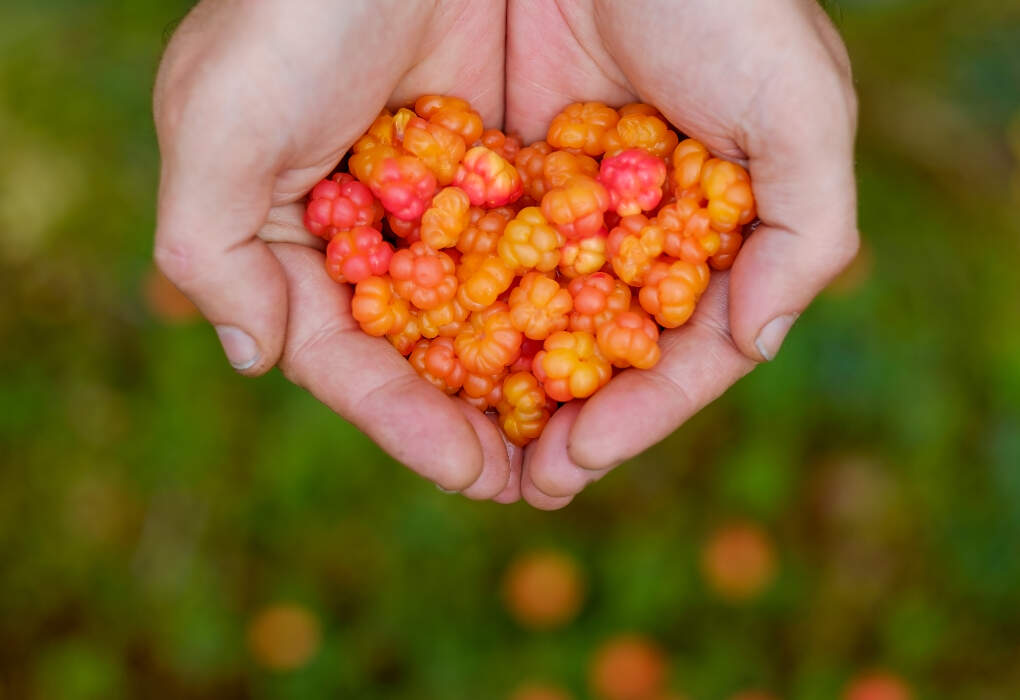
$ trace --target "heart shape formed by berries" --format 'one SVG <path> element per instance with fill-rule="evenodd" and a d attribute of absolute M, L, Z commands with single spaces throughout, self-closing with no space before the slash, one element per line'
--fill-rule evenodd
<path fill-rule="evenodd" d="M 691 317 L 713 271 L 730 268 L 756 211 L 749 177 L 740 165 L 711 156 L 701 142 L 680 136 L 651 105 L 635 103 L 616 109 L 595 102 L 571 104 L 552 120 L 545 140 L 523 148 L 519 137 L 483 127 L 481 117 L 461 98 L 426 94 L 411 107 L 381 113 L 334 174 L 310 191 L 304 220 L 307 230 L 328 240 L 326 270 L 335 281 L 355 285 L 351 312 L 366 334 L 386 337 L 423 378 L 448 395 L 459 395 L 481 411 L 495 410 L 506 437 L 520 446 L 538 437 L 559 403 L 590 397 L 623 368 L 649 369 L 659 361 L 659 331 L 680 326 Z"/>

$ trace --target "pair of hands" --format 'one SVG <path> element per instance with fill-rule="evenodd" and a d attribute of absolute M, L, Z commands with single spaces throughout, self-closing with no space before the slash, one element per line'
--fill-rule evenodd
<path fill-rule="evenodd" d="M 155 254 L 158 264 L 214 324 L 230 363 L 242 374 L 258 376 L 277 364 L 286 376 L 365 432 L 392 456 L 447 490 L 506 503 L 522 498 L 538 508 L 558 508 L 621 462 L 662 439 L 760 362 L 773 358 L 795 317 L 855 255 L 858 246 L 853 161 L 856 103 L 846 51 L 835 29 L 813 0 L 615 0 L 263 0 L 205 0 L 184 20 L 167 49 L 156 84 L 154 108 L 162 161 Z M 587 403 L 571 402 L 555 413 L 540 439 L 522 450 L 505 443 L 496 425 L 465 403 L 445 397 L 419 378 L 385 340 L 364 335 L 349 314 L 350 289 L 332 282 L 324 272 L 320 240 L 303 231 L 301 199 L 338 161 L 384 106 L 401 106 L 428 92 L 467 98 L 489 126 L 502 125 L 528 143 L 543 138 L 550 119 L 570 101 L 650 102 L 685 133 L 701 140 L 714 153 L 748 166 L 762 224 L 747 241 L 730 273 L 716 273 L 691 322 L 661 335 L 662 361 L 652 371 L 624 371 Z"/>

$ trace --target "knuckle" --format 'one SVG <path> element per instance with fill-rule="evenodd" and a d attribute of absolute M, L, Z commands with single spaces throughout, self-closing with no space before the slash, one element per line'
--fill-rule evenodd
<path fill-rule="evenodd" d="M 156 264 L 166 277 L 183 289 L 189 286 L 197 278 L 196 252 L 194 246 L 186 243 L 157 239 L 154 249 L 153 257 Z"/>

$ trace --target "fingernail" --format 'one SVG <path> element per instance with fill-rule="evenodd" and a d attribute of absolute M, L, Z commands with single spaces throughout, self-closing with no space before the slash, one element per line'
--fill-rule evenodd
<path fill-rule="evenodd" d="M 762 328 L 755 342 L 755 347 L 766 362 L 773 360 L 777 354 L 788 332 L 799 314 L 791 313 L 774 318 Z"/>
<path fill-rule="evenodd" d="M 232 326 L 221 325 L 214 327 L 229 362 L 235 370 L 242 371 L 249 369 L 255 365 L 259 358 L 258 348 L 253 338 L 239 328 Z"/>
<path fill-rule="evenodd" d="M 436 489 L 440 492 L 444 494 L 451 495 L 458 494 L 460 491 L 453 490 L 449 490 L 444 488 L 438 484 L 435 484 Z"/>

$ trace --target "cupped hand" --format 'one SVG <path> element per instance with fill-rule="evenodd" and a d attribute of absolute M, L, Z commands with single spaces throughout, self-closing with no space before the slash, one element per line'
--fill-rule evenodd
<path fill-rule="evenodd" d="M 402 105 L 425 93 L 454 94 L 467 98 L 488 123 L 500 123 L 503 114 L 505 4 L 500 0 L 443 0 L 428 3 L 397 0 L 265 0 L 255 3 L 221 0 L 200 3 L 179 27 L 166 52 L 155 86 L 154 111 L 162 160 L 155 256 L 163 272 L 195 302 L 216 329 L 229 361 L 242 374 L 258 375 L 278 364 L 286 376 L 363 430 L 392 456 L 439 485 L 475 497 L 503 498 L 512 471 L 520 474 L 520 453 L 508 450 L 493 423 L 459 400 L 451 401 L 417 377 L 407 362 L 383 339 L 365 337 L 349 315 L 350 290 L 331 281 L 324 272 L 320 241 L 302 230 L 300 198 L 331 170 L 384 106 Z"/>
<path fill-rule="evenodd" d="M 561 508 L 588 484 L 668 435 L 760 362 L 773 359 L 794 320 L 825 285 L 854 258 L 858 247 L 853 151 L 857 106 L 846 51 L 835 29 L 814 0 L 730 0 L 634 0 L 509 0 L 507 19 L 506 129 L 519 132 L 526 143 L 543 137 L 547 123 L 563 106 L 576 101 L 598 101 L 616 105 L 638 100 L 652 104 L 687 135 L 701 140 L 714 154 L 746 164 L 750 172 L 761 224 L 748 239 L 730 273 L 716 273 L 693 318 L 683 327 L 662 333 L 662 361 L 650 371 L 626 370 L 585 403 L 568 404 L 555 413 L 541 437 L 526 449 L 520 488 L 524 498 L 537 508 Z"/>

